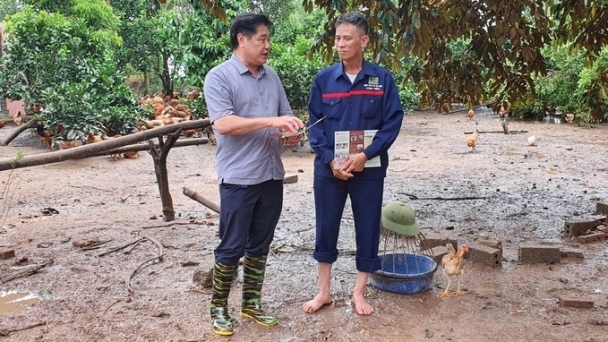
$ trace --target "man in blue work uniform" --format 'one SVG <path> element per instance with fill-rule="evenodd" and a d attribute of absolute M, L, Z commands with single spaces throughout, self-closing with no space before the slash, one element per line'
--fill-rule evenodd
<path fill-rule="evenodd" d="M 305 313 L 313 313 L 332 302 L 330 286 L 332 264 L 338 257 L 337 245 L 341 219 L 347 196 L 350 197 L 354 218 L 357 250 L 356 255 L 356 265 L 357 271 L 352 299 L 357 315 L 371 315 L 375 309 L 365 300 L 366 284 L 370 274 L 381 268 L 381 261 L 378 255 L 384 180 L 389 161 L 387 151 L 397 137 L 404 115 L 394 80 L 390 73 L 385 69 L 367 62 L 363 58 L 363 51 L 369 40 L 367 19 L 360 13 L 342 14 L 336 22 L 335 46 L 339 55 L 341 62 L 327 68 L 318 73 L 312 86 L 308 109 L 311 123 L 324 120 L 310 128 L 310 144 L 316 153 L 314 165 L 314 191 L 316 218 L 316 242 L 313 256 L 318 263 L 319 294 L 302 306 Z M 360 131 L 373 132 L 371 144 L 357 144 L 356 149 L 347 150 L 347 158 L 339 162 L 337 149 L 361 140 Z M 347 138 L 336 141 L 336 137 L 343 137 L 346 131 Z"/>
<path fill-rule="evenodd" d="M 221 241 L 215 250 L 215 262 L 213 276 L 213 289 L 210 310 L 213 331 L 219 335 L 233 335 L 233 322 L 228 311 L 228 299 L 232 281 L 240 258 L 244 256 L 243 267 L 243 281 L 241 315 L 263 326 L 271 326 L 277 324 L 277 319 L 265 313 L 261 305 L 261 291 L 264 279 L 267 256 L 282 209 L 284 168 L 281 159 L 281 131 L 294 133 L 286 139 L 288 144 L 296 144 L 301 137 L 296 132 L 304 126 L 301 120 L 294 116 L 277 73 L 266 64 L 270 48 L 270 21 L 263 14 L 244 14 L 237 17 L 232 24 L 230 33 L 233 55 L 229 60 L 212 69 L 205 78 L 204 93 L 210 116 L 217 140 L 216 164 L 221 202 L 219 232 Z"/>

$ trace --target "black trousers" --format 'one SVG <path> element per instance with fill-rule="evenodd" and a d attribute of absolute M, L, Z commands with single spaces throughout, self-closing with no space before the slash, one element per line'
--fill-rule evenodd
<path fill-rule="evenodd" d="M 256 257 L 267 255 L 281 213 L 283 200 L 283 180 L 271 180 L 260 184 L 252 185 L 220 184 L 220 196 L 221 200 L 219 234 L 221 241 L 215 250 L 215 261 L 228 266 L 236 265 L 241 257 L 246 254 Z"/>

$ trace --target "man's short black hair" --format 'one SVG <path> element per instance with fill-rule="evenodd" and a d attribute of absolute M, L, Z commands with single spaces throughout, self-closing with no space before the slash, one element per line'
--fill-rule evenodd
<path fill-rule="evenodd" d="M 347 13 L 340 15 L 336 21 L 335 26 L 336 28 L 343 24 L 349 24 L 353 25 L 362 31 L 364 36 L 369 34 L 369 25 L 367 20 L 364 15 L 358 12 L 350 12 L 352 13 Z"/>
<path fill-rule="evenodd" d="M 236 17 L 233 22 L 230 29 L 231 47 L 233 51 L 239 46 L 238 42 L 237 37 L 240 32 L 242 34 L 249 39 L 256 34 L 259 26 L 264 25 L 270 29 L 272 25 L 271 21 L 264 14 L 256 13 L 246 13 Z"/>

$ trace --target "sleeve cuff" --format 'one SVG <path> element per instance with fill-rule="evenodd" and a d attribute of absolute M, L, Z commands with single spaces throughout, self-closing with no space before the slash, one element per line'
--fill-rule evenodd
<path fill-rule="evenodd" d="M 333 160 L 334 160 L 334 154 L 331 150 L 327 150 L 323 153 L 322 158 L 323 163 L 328 164 Z"/>

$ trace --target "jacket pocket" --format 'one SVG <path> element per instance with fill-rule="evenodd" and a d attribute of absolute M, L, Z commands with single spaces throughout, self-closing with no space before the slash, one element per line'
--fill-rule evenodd
<path fill-rule="evenodd" d="M 330 119 L 341 119 L 343 115 L 342 112 L 342 107 L 341 102 L 342 102 L 340 98 L 324 98 L 323 100 L 324 108 L 323 108 L 325 116 Z"/>
<path fill-rule="evenodd" d="M 382 116 L 381 109 L 382 111 L 382 96 L 363 96 L 362 111 L 363 109 L 363 117 L 367 119 L 374 118 L 376 117 L 381 118 Z"/>

